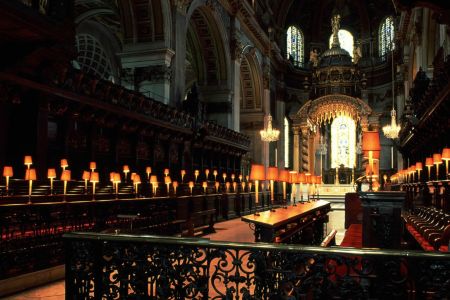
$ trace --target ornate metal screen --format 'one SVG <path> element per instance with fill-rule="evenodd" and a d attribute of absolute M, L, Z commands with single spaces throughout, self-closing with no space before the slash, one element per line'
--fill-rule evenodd
<path fill-rule="evenodd" d="M 72 233 L 66 235 L 66 299 L 271 299 L 442 299 L 450 296 L 450 254 L 394 251 L 385 251 L 308 247 L 291 245 L 251 244 L 212 241 L 205 239 L 187 239 L 164 237 Z"/>

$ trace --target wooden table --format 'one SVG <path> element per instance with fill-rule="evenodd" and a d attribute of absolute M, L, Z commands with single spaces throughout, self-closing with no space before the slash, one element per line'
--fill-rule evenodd
<path fill-rule="evenodd" d="M 271 210 L 260 212 L 259 215 L 252 214 L 244 216 L 240 219 L 249 223 L 254 224 L 255 228 L 255 242 L 288 242 L 295 236 L 301 234 L 304 229 L 309 226 L 320 225 L 328 221 L 327 214 L 331 209 L 330 203 L 322 200 L 300 203 L 295 206 L 289 206 L 286 208 L 278 208 L 274 211 Z M 316 234 L 315 241 L 319 236 L 323 237 L 323 229 L 321 232 Z M 301 240 L 301 236 L 298 236 Z"/>

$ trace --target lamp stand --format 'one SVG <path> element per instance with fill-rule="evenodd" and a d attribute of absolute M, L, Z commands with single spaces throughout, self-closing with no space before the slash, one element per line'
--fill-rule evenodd
<path fill-rule="evenodd" d="M 261 215 L 257 212 L 257 205 L 259 202 L 259 181 L 257 180 L 255 180 L 255 211 L 254 215 L 257 216 Z"/>

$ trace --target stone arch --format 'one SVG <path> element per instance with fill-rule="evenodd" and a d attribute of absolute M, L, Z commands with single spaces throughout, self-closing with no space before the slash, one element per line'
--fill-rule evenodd
<path fill-rule="evenodd" d="M 167 47 L 171 42 L 171 8 L 169 0 L 159 0 L 155 1 L 143 0 L 137 1 L 118 1 L 118 7 L 122 28 L 124 43 L 152 42 L 159 41 L 164 41 Z"/>
<path fill-rule="evenodd" d="M 187 17 L 188 22 L 187 31 L 187 49 L 191 50 L 190 54 L 197 66 L 199 85 L 216 86 L 228 86 L 230 76 L 228 67 L 230 64 L 230 53 L 228 47 L 224 47 L 228 42 L 224 39 L 227 35 L 222 22 L 210 7 L 206 6 L 197 6 L 191 5 Z"/>
<path fill-rule="evenodd" d="M 309 100 L 301 107 L 297 113 L 292 116 L 293 122 L 294 134 L 299 136 L 294 139 L 294 169 L 305 172 L 313 171 L 315 162 L 314 159 L 310 159 L 315 152 L 313 138 L 316 133 L 318 128 L 321 124 L 330 123 L 335 117 L 343 115 L 351 117 L 357 124 L 358 122 L 363 130 L 368 130 L 369 126 L 369 117 L 372 113 L 370 106 L 361 99 L 341 94 L 334 94 L 320 97 L 314 100 Z"/>
<path fill-rule="evenodd" d="M 260 66 L 255 56 L 252 51 L 242 55 L 240 70 L 241 86 L 241 91 L 240 104 L 241 112 L 258 110 L 259 112 L 262 108 L 262 98 L 263 90 L 262 75 L 262 71 Z"/>
<path fill-rule="evenodd" d="M 353 118 L 356 122 L 360 122 L 364 123 L 368 121 L 368 116 L 373 113 L 369 105 L 362 100 L 358 98 L 340 94 L 333 94 L 320 97 L 314 100 L 310 100 L 304 104 L 294 116 L 293 120 L 296 125 L 304 125 L 308 124 L 311 126 L 316 126 L 326 122 L 331 122 L 333 118 L 341 114 L 347 115 Z"/>

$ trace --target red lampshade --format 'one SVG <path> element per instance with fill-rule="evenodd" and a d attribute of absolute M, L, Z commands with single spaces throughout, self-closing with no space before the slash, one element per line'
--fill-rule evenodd
<path fill-rule="evenodd" d="M 431 157 L 427 157 L 425 163 L 426 166 L 433 166 L 433 158 Z"/>
<path fill-rule="evenodd" d="M 380 143 L 379 132 L 377 131 L 363 131 L 362 140 L 362 150 L 365 151 L 380 151 L 381 149 Z"/>
<path fill-rule="evenodd" d="M 312 175 L 308 177 L 310 177 L 310 183 L 312 184 L 316 184 L 316 176 Z"/>
<path fill-rule="evenodd" d="M 442 160 L 450 160 L 450 148 L 444 148 L 441 156 Z"/>
<path fill-rule="evenodd" d="M 146 173 L 148 174 L 152 173 L 152 168 L 148 166 L 146 168 Z"/>
<path fill-rule="evenodd" d="M 96 169 L 96 162 L 90 162 L 89 170 L 90 169 Z"/>
<path fill-rule="evenodd" d="M 152 175 L 150 178 L 150 183 L 154 184 L 159 182 L 158 181 L 158 180 L 156 175 Z"/>
<path fill-rule="evenodd" d="M 123 168 L 123 172 L 127 173 L 127 172 L 131 171 L 130 170 L 128 165 L 124 165 Z"/>
<path fill-rule="evenodd" d="M 289 171 L 287 170 L 282 169 L 280 170 L 279 171 L 279 181 L 284 182 L 289 182 L 290 180 Z"/>
<path fill-rule="evenodd" d="M 25 176 L 25 180 L 36 180 L 37 178 L 36 174 L 36 170 L 34 169 L 27 169 L 26 172 Z"/>
<path fill-rule="evenodd" d="M 267 178 L 265 179 L 269 180 L 272 180 L 277 181 L 278 179 L 278 168 L 276 167 L 269 167 L 268 170 L 267 174 Z"/>
<path fill-rule="evenodd" d="M 115 173 L 114 176 L 113 182 L 118 183 L 122 182 L 121 181 L 121 178 L 120 173 Z"/>
<path fill-rule="evenodd" d="M 32 163 L 32 156 L 25 156 L 24 159 L 24 164 L 27 165 L 31 165 Z"/>
<path fill-rule="evenodd" d="M 416 171 L 422 171 L 423 170 L 423 166 L 422 162 L 416 162 L 415 168 L 416 166 Z"/>
<path fill-rule="evenodd" d="M 90 178 L 90 172 L 88 171 L 83 171 L 82 178 L 84 180 L 89 180 Z"/>
<path fill-rule="evenodd" d="M 51 179 L 52 177 L 53 179 L 56 178 L 56 170 L 53 168 L 49 168 L 47 174 L 47 178 Z"/>
<path fill-rule="evenodd" d="M 13 168 L 10 166 L 4 166 L 3 172 L 3 176 L 6 177 L 12 177 L 13 175 Z"/>
<path fill-rule="evenodd" d="M 68 163 L 67 159 L 61 159 L 60 166 L 63 168 L 68 167 Z"/>
<path fill-rule="evenodd" d="M 436 153 L 434 154 L 433 155 L 433 163 L 436 164 L 442 164 L 442 158 L 440 153 Z"/>
<path fill-rule="evenodd" d="M 97 172 L 91 172 L 90 181 L 92 183 L 98 183 L 99 181 L 99 173 Z"/>
<path fill-rule="evenodd" d="M 307 177 L 305 173 L 299 173 L 297 181 L 297 183 L 307 183 Z"/>
<path fill-rule="evenodd" d="M 71 179 L 71 171 L 69 170 L 64 170 L 61 175 L 61 180 L 64 181 L 70 181 Z"/>
<path fill-rule="evenodd" d="M 169 176 L 165 176 L 164 180 L 165 184 L 169 184 L 173 181 L 171 181 L 171 177 Z"/>
<path fill-rule="evenodd" d="M 135 184 L 139 184 L 141 183 L 141 179 L 139 174 L 136 174 L 133 179 L 133 183 Z"/>
<path fill-rule="evenodd" d="M 257 164 L 253 164 L 251 167 L 250 178 L 250 180 L 265 180 L 265 169 L 264 165 Z"/>
<path fill-rule="evenodd" d="M 164 169 L 164 172 L 163 173 L 167 176 L 169 173 L 169 169 L 168 168 Z"/>

